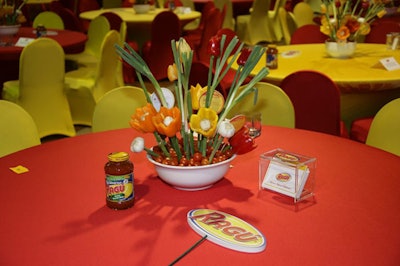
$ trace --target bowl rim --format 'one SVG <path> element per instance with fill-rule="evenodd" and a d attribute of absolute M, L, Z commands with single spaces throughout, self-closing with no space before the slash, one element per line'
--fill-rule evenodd
<path fill-rule="evenodd" d="M 207 165 L 195 166 L 176 166 L 168 165 L 157 162 L 154 160 L 152 158 L 149 154 L 146 154 L 147 159 L 152 163 L 157 166 L 169 168 L 174 169 L 187 169 L 187 170 L 191 169 L 195 170 L 196 169 L 204 169 L 216 167 L 230 162 L 234 159 L 236 158 L 237 154 L 235 154 L 231 157 L 228 159 L 221 162 L 216 163 Z"/>

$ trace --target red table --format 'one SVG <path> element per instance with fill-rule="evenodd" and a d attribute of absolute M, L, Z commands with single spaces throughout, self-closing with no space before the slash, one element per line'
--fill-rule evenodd
<path fill-rule="evenodd" d="M 7 47 L 0 47 L 0 87 L 2 91 L 3 82 L 10 80 L 18 80 L 19 62 L 19 57 L 22 51 L 23 47 L 9 46 Z M 57 35 L 53 35 L 45 36 L 55 40 L 61 45 L 66 53 L 78 53 L 83 51 L 84 47 L 87 37 L 84 33 L 66 30 L 58 30 L 48 29 L 53 32 L 57 32 Z M 27 27 L 22 27 L 14 38 L 14 42 L 15 44 L 20 37 L 36 38 L 33 28 Z M 1 93 L 0 96 L 1 99 Z"/>
<path fill-rule="evenodd" d="M 104 175 L 103 168 L 108 153 L 114 151 L 126 151 L 136 133 L 130 129 L 83 135 L 51 142 L 0 158 L 0 211 L 2 215 L 0 222 L 0 265 L 117 265 L 121 264 L 138 265 L 168 265 L 201 237 L 186 224 L 186 213 L 193 208 L 209 208 L 232 214 L 247 221 L 259 229 L 267 239 L 266 251 L 254 254 L 242 253 L 224 248 L 206 240 L 180 261 L 177 265 L 400 265 L 400 214 L 399 210 L 400 192 L 400 157 L 346 139 L 309 131 L 272 127 L 263 127 L 261 137 L 257 139 L 258 149 L 234 159 L 233 166 L 221 181 L 208 190 L 193 192 L 177 190 L 162 182 L 156 175 L 153 167 L 145 158 L 145 154 L 130 154 L 135 167 L 137 201 L 133 208 L 122 211 L 114 211 L 105 207 Z M 296 212 L 271 201 L 266 201 L 258 197 L 258 162 L 260 154 L 278 147 L 317 158 L 315 204 Z M 22 165 L 30 169 L 28 173 L 16 175 L 7 168 Z M 154 144 L 152 135 L 146 135 L 147 146 Z"/>

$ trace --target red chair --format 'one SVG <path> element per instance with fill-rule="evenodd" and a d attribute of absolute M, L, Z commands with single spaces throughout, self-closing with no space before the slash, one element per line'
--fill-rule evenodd
<path fill-rule="evenodd" d="M 186 41 L 190 44 L 195 46 L 199 45 L 204 27 L 212 10 L 216 8 L 214 2 L 210 1 L 208 1 L 204 6 L 202 10 L 202 14 L 198 28 L 191 30 L 187 30 L 183 32 L 183 35 Z"/>
<path fill-rule="evenodd" d="M 386 42 L 386 34 L 390 33 L 391 32 L 400 32 L 400 22 L 394 21 L 385 20 L 371 25 L 371 30 L 369 34 L 365 36 L 365 38 L 364 42 L 367 43 L 378 43 L 385 44 Z"/>
<path fill-rule="evenodd" d="M 374 117 L 366 117 L 368 118 L 363 118 L 354 120 L 351 125 L 350 134 L 350 139 L 363 143 L 366 143 L 366 141 L 368 134 L 370 128 Z"/>
<path fill-rule="evenodd" d="M 340 92 L 337 86 L 329 77 L 322 73 L 310 70 L 304 70 L 295 72 L 284 78 L 280 86 L 290 98 L 293 104 L 295 111 L 295 124 L 296 128 L 311 130 L 338 136 L 348 137 L 348 134 L 344 125 L 340 117 Z"/>
<path fill-rule="evenodd" d="M 169 65 L 174 64 L 173 55 L 171 47 L 171 40 L 179 40 L 181 33 L 180 26 L 180 22 L 178 16 L 174 13 L 170 11 L 165 11 L 160 13 L 159 13 L 153 21 L 151 27 L 151 39 L 143 44 L 142 51 L 142 56 L 145 61 L 148 65 L 154 76 L 158 80 L 167 79 L 167 69 Z"/>
<path fill-rule="evenodd" d="M 210 13 L 205 23 L 200 42 L 198 45 L 191 46 L 194 51 L 194 60 L 202 61 L 208 64 L 209 62 L 209 54 L 207 53 L 207 49 L 209 41 L 222 27 L 224 19 L 226 8 L 221 12 L 218 8 L 214 8 Z M 189 41 L 188 44 L 192 45 Z"/>
<path fill-rule="evenodd" d="M 307 24 L 296 29 L 292 34 L 290 44 L 298 44 L 319 43 L 325 43 L 325 42 L 328 38 L 328 36 L 324 35 L 320 30 L 320 26 L 312 24 Z"/>
<path fill-rule="evenodd" d="M 75 13 L 70 9 L 63 6 L 58 2 L 60 1 L 52 1 L 50 5 L 50 11 L 52 11 L 56 13 L 60 16 L 63 21 L 65 29 L 75 31 L 84 32 L 85 30 L 81 21 Z"/>

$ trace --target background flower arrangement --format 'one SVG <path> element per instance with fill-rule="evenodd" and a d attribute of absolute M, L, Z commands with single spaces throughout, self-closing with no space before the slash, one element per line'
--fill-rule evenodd
<path fill-rule="evenodd" d="M 367 35 L 370 31 L 370 23 L 378 17 L 380 18 L 386 14 L 385 6 L 392 2 L 391 1 L 379 0 L 357 0 L 355 3 L 350 0 L 322 0 L 321 11 L 322 15 L 321 20 L 321 25 L 320 29 L 322 33 L 329 36 L 329 40 L 339 42 L 356 41 L 360 35 Z"/>
<path fill-rule="evenodd" d="M 22 1 L 10 0 L 0 0 L 0 25 L 18 25 L 23 23 L 26 22 L 26 19 L 22 13 L 21 9 L 26 4 L 27 0 Z"/>
<path fill-rule="evenodd" d="M 265 48 L 256 45 L 253 49 L 243 49 L 243 44 L 235 37 L 225 46 L 226 35 L 213 37 L 209 43 L 210 65 L 215 67 L 214 75 L 211 68 L 208 75 L 208 86 L 203 88 L 199 85 L 189 84 L 189 78 L 193 55 L 193 51 L 182 37 L 179 41 L 171 40 L 171 46 L 175 61 L 167 68 L 169 80 L 175 84 L 174 95 L 168 88 L 161 88 L 159 84 L 144 61 L 129 45 L 125 44 L 125 49 L 116 44 L 117 53 L 129 64 L 134 67 L 148 102 L 144 107 L 138 108 L 132 116 L 130 123 L 133 128 L 144 133 L 153 133 L 159 145 L 152 149 L 146 148 L 142 138 L 136 138 L 132 143 L 131 149 L 137 153 L 144 149 L 156 161 L 166 164 L 183 166 L 212 164 L 229 158 L 234 154 L 239 154 L 247 152 L 255 148 L 255 141 L 248 134 L 248 130 L 244 126 L 244 116 L 240 115 L 228 120 L 226 115 L 234 105 L 250 93 L 258 91 L 254 85 L 268 74 L 268 70 L 265 66 L 248 84 L 242 85 L 261 57 L 265 52 Z M 239 66 L 226 100 L 216 89 L 219 83 L 236 60 Z M 143 80 L 142 75 L 150 80 L 155 89 L 154 93 L 150 94 Z"/>

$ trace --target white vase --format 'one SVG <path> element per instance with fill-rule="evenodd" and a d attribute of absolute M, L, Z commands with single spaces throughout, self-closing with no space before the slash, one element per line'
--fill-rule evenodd
<path fill-rule="evenodd" d="M 13 44 L 13 38 L 15 34 L 17 34 L 21 25 L 1 25 L 0 28 L 0 46 L 9 46 Z"/>
<path fill-rule="evenodd" d="M 137 14 L 143 14 L 148 13 L 150 9 L 150 5 L 148 4 L 136 4 L 132 6 L 134 7 L 133 8 Z"/>
<path fill-rule="evenodd" d="M 348 58 L 354 55 L 356 48 L 356 42 L 338 42 L 326 41 L 325 44 L 326 51 L 328 55 L 334 58 Z"/>

